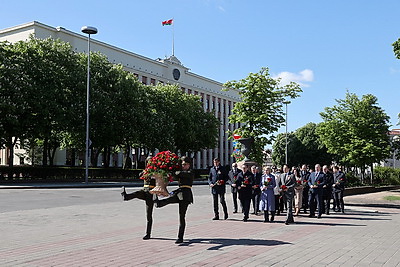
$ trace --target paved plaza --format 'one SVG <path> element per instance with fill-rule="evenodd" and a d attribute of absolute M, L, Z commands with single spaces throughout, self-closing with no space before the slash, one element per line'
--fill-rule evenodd
<path fill-rule="evenodd" d="M 189 206 L 184 243 L 178 245 L 174 243 L 177 237 L 178 223 L 178 205 L 173 204 L 154 210 L 154 222 L 152 240 L 142 240 L 145 230 L 145 206 L 142 200 L 122 201 L 119 188 L 0 189 L 0 266 L 193 266 L 400 266 L 400 202 L 382 200 L 387 195 L 400 196 L 400 191 L 390 191 L 345 197 L 346 214 L 332 212 L 321 219 L 307 217 L 303 214 L 295 218 L 296 224 L 284 225 L 285 216 L 277 216 L 275 223 L 263 223 L 263 217 L 251 215 L 249 222 L 242 222 L 242 214 L 232 214 L 232 202 L 230 192 L 226 196 L 230 212 L 228 220 L 213 221 L 212 199 L 207 185 L 197 185 L 193 188 L 195 203 Z M 140 188 L 127 187 L 128 192 Z"/>

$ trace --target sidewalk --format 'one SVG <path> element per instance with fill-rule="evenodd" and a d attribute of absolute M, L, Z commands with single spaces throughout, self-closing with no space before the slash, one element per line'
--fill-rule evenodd
<path fill-rule="evenodd" d="M 195 195 L 195 203 L 189 206 L 187 217 L 187 225 L 184 244 L 174 245 L 178 226 L 178 205 L 171 205 L 155 210 L 152 240 L 142 240 L 145 227 L 144 203 L 139 200 L 124 202 L 119 198 L 119 189 L 107 188 L 94 191 L 100 196 L 116 196 L 114 201 L 96 204 L 81 203 L 80 205 L 0 213 L 0 224 L 2 228 L 2 242 L 0 242 L 0 266 L 174 266 L 368 266 L 397 266 L 400 262 L 400 226 L 399 204 L 385 201 L 380 198 L 386 195 L 400 195 L 398 190 L 346 197 L 346 214 L 334 213 L 321 219 L 308 218 L 305 214 L 295 218 L 296 224 L 284 225 L 285 216 L 276 216 L 276 223 L 262 223 L 262 216 L 251 215 L 249 222 L 241 222 L 242 214 L 231 214 L 228 220 L 212 221 L 212 200 L 207 186 L 195 186 L 193 190 Z M 70 190 L 44 190 L 38 189 L 36 194 L 66 194 L 71 197 L 79 197 L 78 192 L 93 192 L 93 189 L 74 190 L 73 194 L 68 195 Z M 7 198 L 7 194 L 16 194 L 17 190 L 0 190 L 1 201 Z M 231 208 L 231 195 L 227 193 L 228 208 Z M 392 208 L 385 208 L 385 204 L 392 204 Z M 368 206 L 377 203 L 375 207 Z"/>

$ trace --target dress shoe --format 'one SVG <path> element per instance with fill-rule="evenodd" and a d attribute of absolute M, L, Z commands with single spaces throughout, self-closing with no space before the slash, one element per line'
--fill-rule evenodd
<path fill-rule="evenodd" d="M 212 218 L 212 220 L 219 220 L 219 216 L 214 216 L 216 217 Z"/>
<path fill-rule="evenodd" d="M 271 216 L 270 222 L 273 222 L 274 220 L 274 216 Z"/>
<path fill-rule="evenodd" d="M 243 217 L 243 221 L 246 222 L 248 221 L 248 218 L 245 217 L 244 219 Z"/>
<path fill-rule="evenodd" d="M 236 210 L 234 211 L 232 212 L 234 213 L 238 213 L 238 211 Z"/>
<path fill-rule="evenodd" d="M 224 220 L 227 220 L 228 218 L 228 214 L 225 214 L 224 216 Z"/>
<path fill-rule="evenodd" d="M 321 215 L 318 215 L 317 218 L 320 219 L 321 219 Z"/>
<path fill-rule="evenodd" d="M 289 222 L 285 221 L 285 225 L 289 225 Z"/>
<path fill-rule="evenodd" d="M 313 218 L 316 216 L 311 214 L 309 215 L 308 216 L 308 217 Z"/>
<path fill-rule="evenodd" d="M 148 234 L 147 234 L 141 239 L 146 240 L 150 239 L 150 235 Z"/>
<path fill-rule="evenodd" d="M 264 223 L 269 222 L 271 221 L 269 220 L 264 220 Z"/>
<path fill-rule="evenodd" d="M 175 244 L 178 244 L 183 243 L 183 239 L 179 238 L 175 241 Z"/>

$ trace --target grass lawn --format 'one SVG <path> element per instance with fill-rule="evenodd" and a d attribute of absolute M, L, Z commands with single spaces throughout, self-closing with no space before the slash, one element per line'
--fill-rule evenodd
<path fill-rule="evenodd" d="M 400 196 L 385 196 L 384 199 L 387 200 L 391 201 L 400 200 Z"/>

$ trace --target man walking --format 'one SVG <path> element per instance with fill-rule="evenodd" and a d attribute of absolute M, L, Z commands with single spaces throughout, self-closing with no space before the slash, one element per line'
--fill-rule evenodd
<path fill-rule="evenodd" d="M 333 210 L 335 211 L 344 213 L 344 203 L 343 199 L 345 187 L 346 180 L 345 175 L 339 168 L 338 166 L 334 166 L 333 169 L 333 176 L 334 182 L 332 186 L 333 188 L 333 195 L 334 199 Z"/>
<path fill-rule="evenodd" d="M 290 169 L 287 165 L 283 165 L 283 172 L 280 177 L 280 187 L 284 196 L 285 196 L 287 205 L 287 214 L 285 224 L 287 225 L 294 222 L 293 213 L 293 204 L 294 192 L 294 188 L 296 184 L 296 179 L 294 175 L 295 174 L 290 173 Z"/>
<path fill-rule="evenodd" d="M 213 167 L 211 167 L 209 174 L 208 182 L 210 187 L 211 187 L 211 191 L 213 198 L 214 217 L 213 220 L 219 220 L 219 212 L 218 197 L 223 208 L 225 221 L 228 217 L 227 207 L 225 199 L 225 191 L 226 193 L 225 184 L 228 179 L 227 173 L 224 167 L 220 165 L 220 161 L 217 157 L 213 161 Z"/>
<path fill-rule="evenodd" d="M 317 201 L 318 211 L 318 218 L 321 218 L 322 214 L 323 206 L 322 200 L 323 188 L 325 180 L 324 178 L 324 174 L 321 170 L 321 166 L 317 163 L 315 166 L 315 171 L 311 173 L 308 182 L 310 189 L 309 199 L 310 213 L 309 217 L 315 217 L 315 201 Z"/>
<path fill-rule="evenodd" d="M 237 201 L 238 197 L 238 191 L 236 183 L 239 174 L 243 172 L 239 169 L 238 168 L 237 164 L 236 162 L 232 164 L 232 169 L 229 171 L 228 176 L 229 178 L 228 182 L 231 186 L 231 191 L 233 199 L 234 209 L 233 213 L 237 213 L 238 211 L 238 205 Z"/>

